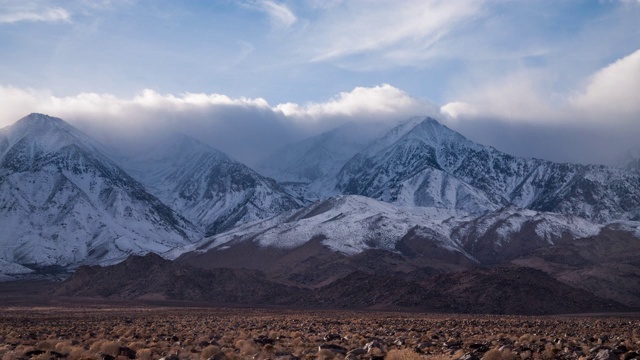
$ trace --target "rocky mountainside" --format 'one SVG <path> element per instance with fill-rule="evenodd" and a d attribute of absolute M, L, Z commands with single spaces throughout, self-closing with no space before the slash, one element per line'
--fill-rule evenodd
<path fill-rule="evenodd" d="M 208 269 L 217 267 L 246 268 L 263 271 L 273 279 L 305 286 L 322 286 L 356 271 L 372 272 L 378 274 L 397 273 L 407 277 L 409 273 L 428 275 L 458 271 L 479 266 L 497 265 L 528 256 L 541 249 L 552 249 L 594 238 L 601 238 L 612 229 L 618 229 L 628 237 L 640 239 L 637 222 L 615 223 L 604 225 L 593 223 L 578 217 L 508 207 L 476 217 L 460 211 L 443 209 L 399 206 L 360 196 L 337 196 L 272 218 L 243 225 L 232 230 L 171 251 L 164 255 L 180 262 Z"/>
<path fill-rule="evenodd" d="M 301 202 L 291 196 L 275 181 L 260 175 L 240 162 L 234 160 L 225 154 L 184 135 L 173 135 L 161 141 L 154 147 L 132 156 L 119 156 L 120 162 L 129 173 L 166 204 L 192 222 L 203 228 L 206 234 L 211 235 L 227 230 L 239 224 L 269 217 L 301 206 Z"/>
<path fill-rule="evenodd" d="M 270 304 L 291 303 L 295 295 L 304 295 L 305 291 L 270 281 L 261 273 L 256 271 L 235 269 L 219 269 L 208 271 L 169 261 L 153 253 L 142 256 L 133 256 L 117 265 L 105 267 L 95 266 L 82 266 L 58 288 L 57 293 L 62 295 L 73 296 L 158 300 L 171 300 L 204 301 L 217 304 Z"/>
<path fill-rule="evenodd" d="M 636 148 L 635 150 L 631 150 L 620 158 L 617 165 L 621 168 L 634 171 L 640 171 L 640 148 Z"/>
<path fill-rule="evenodd" d="M 256 168 L 263 174 L 282 182 L 298 182 L 309 183 L 321 178 L 336 175 L 342 165 L 376 138 L 384 134 L 386 127 L 379 129 L 366 124 L 348 123 L 339 127 L 326 132 L 295 143 L 286 145 L 259 163 Z"/>
<path fill-rule="evenodd" d="M 554 212 L 578 216 L 600 223 L 625 219 L 640 219 L 640 173 L 602 166 L 554 163 L 548 161 L 515 157 L 501 152 L 493 148 L 476 144 L 431 118 L 427 118 L 408 131 L 393 131 L 357 154 L 343 166 L 338 175 L 336 189 L 343 194 L 358 194 L 401 205 L 430 206 L 462 210 L 475 214 L 480 214 L 510 205 L 539 211 Z"/>
<path fill-rule="evenodd" d="M 640 306 L 640 260 L 637 255 L 640 251 L 640 224 L 636 222 L 622 222 L 607 226 L 597 235 L 592 236 L 573 242 L 568 242 L 554 247 L 540 248 L 512 261 L 515 265 L 531 267 L 544 271 L 565 284 L 591 292 L 601 297 L 615 300 L 636 307 Z"/>
<path fill-rule="evenodd" d="M 491 269 L 480 269 L 470 272 L 453 273 L 424 277 L 418 282 L 394 274 L 378 275 L 362 272 L 354 272 L 328 285 L 312 289 L 273 282 L 258 271 L 218 268 L 209 271 L 166 260 L 156 255 L 149 254 L 143 257 L 134 256 L 119 264 L 106 267 L 81 267 L 55 291 L 58 295 L 147 301 L 178 300 L 214 304 L 271 305 L 311 308 L 392 309 L 466 313 L 521 314 L 542 314 L 617 311 L 628 309 L 622 305 L 595 297 L 587 292 L 574 289 L 557 281 L 538 270 L 512 267 Z M 559 296 L 548 296 L 551 292 Z"/>
<path fill-rule="evenodd" d="M 309 202 L 337 194 L 334 189 L 336 175 L 347 161 L 373 141 L 386 133 L 394 126 L 384 123 L 348 123 L 339 127 L 326 132 L 283 147 L 260 162 L 256 168 L 261 174 L 274 178 L 282 184 L 288 191 L 297 195 L 301 200 Z M 409 119 L 402 124 L 415 123 L 417 119 Z"/>
<path fill-rule="evenodd" d="M 201 235 L 200 231 L 187 220 L 165 205 L 119 167 L 87 136 L 60 119 L 38 114 L 31 114 L 13 125 L 0 130 L 0 230 L 0 255 L 2 270 L 12 274 L 29 272 L 23 267 L 70 266 L 87 263 L 108 264 L 121 261 L 131 254 L 162 252 L 197 240 Z"/>

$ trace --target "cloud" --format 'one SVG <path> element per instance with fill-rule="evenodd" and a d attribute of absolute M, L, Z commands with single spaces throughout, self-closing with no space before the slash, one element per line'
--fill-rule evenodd
<path fill-rule="evenodd" d="M 544 79 L 552 78 L 549 73 L 524 70 L 490 82 L 472 90 L 455 95 L 453 100 L 441 107 L 442 114 L 451 126 L 464 132 L 475 140 L 495 146 L 502 150 L 520 155 L 533 156 L 559 161 L 616 164 L 619 156 L 635 146 L 640 135 L 640 102 L 637 97 L 640 92 L 640 49 L 589 75 L 581 84 L 564 92 L 554 91 L 551 83 Z"/>
<path fill-rule="evenodd" d="M 361 117 L 365 119 L 376 119 L 402 116 L 406 117 L 416 114 L 432 115 L 437 112 L 437 108 L 429 104 L 421 102 L 399 89 L 387 84 L 383 84 L 375 87 L 357 87 L 349 92 L 342 92 L 334 98 L 324 103 L 309 103 L 303 106 L 293 103 L 279 104 L 276 109 L 281 111 L 285 116 L 303 119 L 322 121 L 328 118 L 353 117 Z"/>
<path fill-rule="evenodd" d="M 3 8 L 0 12 L 0 23 L 10 24 L 20 22 L 46 22 L 51 23 L 70 22 L 71 18 L 71 14 L 65 9 L 58 7 L 50 7 L 42 6 L 36 3 L 20 2 L 17 4 L 1 4 Z"/>
<path fill-rule="evenodd" d="M 477 14 L 481 9 L 483 1 L 454 0 L 450 1 L 401 0 L 390 2 L 374 2 L 363 0 L 354 0 L 342 2 L 335 2 L 329 7 L 332 11 L 324 12 L 317 21 L 310 25 L 305 40 L 313 50 L 313 61 L 336 60 L 360 55 L 373 56 L 390 60 L 424 59 L 433 46 L 457 26 Z"/>
<path fill-rule="evenodd" d="M 103 142 L 120 145 L 132 142 L 147 142 L 167 132 L 178 131 L 195 137 L 247 163 L 252 164 L 289 142 L 320 133 L 345 123 L 357 121 L 374 123 L 402 120 L 415 115 L 431 115 L 438 109 L 430 104 L 421 102 L 391 85 L 386 84 L 369 88 L 359 87 L 349 92 L 344 92 L 324 103 L 311 103 L 303 105 L 291 103 L 272 106 L 263 98 L 233 98 L 220 94 L 187 93 L 178 95 L 162 94 L 152 90 L 145 90 L 132 98 L 127 99 L 108 94 L 84 93 L 67 97 L 58 97 L 47 91 L 9 87 L 0 87 L 0 126 L 8 125 L 31 112 L 39 112 L 63 118 Z"/>
<path fill-rule="evenodd" d="M 570 98 L 570 104 L 573 108 L 581 110 L 587 115 L 599 118 L 606 116 L 614 117 L 618 119 L 634 119 L 640 123 L 640 49 L 633 53 L 611 64 L 590 77 L 586 86 L 579 94 Z"/>
<path fill-rule="evenodd" d="M 285 5 L 269 0 L 255 0 L 243 4 L 248 8 L 265 13 L 269 16 L 273 25 L 279 28 L 288 28 L 294 24 L 297 20 L 297 18 L 293 12 Z"/>

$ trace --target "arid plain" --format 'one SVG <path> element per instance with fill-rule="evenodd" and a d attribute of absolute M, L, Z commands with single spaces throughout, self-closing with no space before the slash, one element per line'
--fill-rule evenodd
<path fill-rule="evenodd" d="M 97 305 L 77 306 L 69 307 L 4 307 L 0 313 L 0 358 L 5 359 L 271 359 L 596 359 L 631 359 L 640 357 L 640 314 L 531 317 L 511 316 L 431 314 L 357 311 L 301 310 L 234 308 L 193 308 Z"/>

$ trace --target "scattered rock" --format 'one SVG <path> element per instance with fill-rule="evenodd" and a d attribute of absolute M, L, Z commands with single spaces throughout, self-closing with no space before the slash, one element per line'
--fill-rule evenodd
<path fill-rule="evenodd" d="M 445 342 L 443 345 L 448 348 L 460 348 L 462 344 L 458 341 L 447 341 L 449 342 Z"/>
<path fill-rule="evenodd" d="M 600 350 L 594 358 L 594 360 L 620 360 L 620 357 L 613 352 L 614 351 L 603 349 L 605 350 Z"/>
<path fill-rule="evenodd" d="M 168 355 L 159 359 L 160 360 L 180 360 L 180 358 L 175 354 L 171 354 L 169 355 Z"/>
<path fill-rule="evenodd" d="M 331 333 L 324 336 L 324 341 L 331 341 L 338 340 L 342 340 L 342 336 L 338 334 L 334 333 Z"/>
<path fill-rule="evenodd" d="M 283 351 L 276 351 L 274 355 L 275 360 L 299 360 L 299 357 L 295 356 L 289 352 Z"/>
<path fill-rule="evenodd" d="M 218 353 L 208 358 L 207 360 L 225 360 L 227 358 L 225 353 L 221 352 Z"/>
<path fill-rule="evenodd" d="M 25 353 L 24 356 L 29 358 L 35 356 L 41 355 L 46 353 L 46 351 L 40 350 L 33 350 Z"/>
<path fill-rule="evenodd" d="M 133 350 L 128 347 L 124 346 L 125 347 L 120 347 L 119 352 L 119 356 L 121 356 L 125 357 L 129 359 L 136 359 L 136 351 Z"/>
<path fill-rule="evenodd" d="M 261 335 L 256 338 L 253 339 L 254 342 L 259 344 L 264 345 L 271 344 L 272 346 L 275 342 L 275 340 L 270 338 L 269 337 L 264 335 Z"/>
<path fill-rule="evenodd" d="M 385 352 L 385 346 L 380 341 L 376 339 L 367 343 L 363 348 L 369 353 L 373 351 L 373 349 L 377 349 L 376 348 L 382 351 L 383 352 Z"/>
<path fill-rule="evenodd" d="M 356 348 L 351 350 L 346 354 L 348 355 L 352 355 L 357 356 L 366 354 L 367 352 L 368 351 L 363 348 Z"/>
<path fill-rule="evenodd" d="M 624 355 L 623 358 L 625 360 L 640 359 L 640 353 L 636 351 L 637 352 L 629 352 Z"/>
<path fill-rule="evenodd" d="M 334 352 L 334 353 L 343 354 L 347 353 L 347 349 L 341 346 L 334 344 L 322 344 L 319 346 L 319 350 L 328 350 Z"/>
<path fill-rule="evenodd" d="M 473 350 L 477 353 L 484 353 L 488 351 L 489 349 L 489 347 L 484 344 L 479 343 L 475 343 L 470 345 L 469 344 L 469 348 Z"/>
<path fill-rule="evenodd" d="M 480 360 L 480 358 L 475 354 L 470 353 L 466 353 L 466 354 L 459 358 L 458 360 Z"/>
<path fill-rule="evenodd" d="M 100 359 L 105 360 L 115 360 L 115 357 L 111 355 L 100 352 L 99 351 L 98 355 Z M 168 360 L 170 359 L 166 359 L 164 360 Z M 162 360 L 161 358 L 160 360 Z"/>

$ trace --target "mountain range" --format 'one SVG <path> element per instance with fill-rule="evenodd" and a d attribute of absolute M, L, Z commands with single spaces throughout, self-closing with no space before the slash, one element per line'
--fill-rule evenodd
<path fill-rule="evenodd" d="M 496 278 L 498 272 L 485 269 L 500 266 L 508 274 L 520 274 L 534 285 L 529 298 L 518 298 L 518 304 L 536 304 L 544 282 L 553 281 L 553 288 L 577 298 L 589 294 L 601 309 L 613 303 L 615 308 L 640 305 L 640 264 L 633 255 L 640 249 L 640 172 L 630 169 L 553 162 L 512 156 L 491 147 L 476 144 L 431 118 L 411 118 L 390 129 L 350 124 L 285 147 L 261 162 L 255 171 L 219 151 L 184 135 L 171 135 L 142 150 L 128 152 L 99 144 L 61 119 L 35 113 L 0 131 L 0 226 L 0 272 L 5 280 L 60 270 L 81 269 L 63 283 L 60 294 L 139 298 L 158 297 L 188 301 L 179 289 L 169 293 L 157 290 L 166 283 L 146 287 L 123 284 L 140 282 L 144 273 L 114 271 L 88 266 L 116 264 L 131 255 L 160 254 L 181 272 L 193 275 L 201 285 L 218 279 L 244 294 L 250 288 L 261 289 L 255 303 L 301 305 L 292 299 L 298 297 L 318 306 L 347 306 L 338 299 L 347 296 L 354 305 L 406 307 L 404 300 L 381 295 L 377 289 L 358 286 L 367 277 L 407 293 L 412 286 L 420 290 L 413 300 L 452 303 L 450 298 L 434 295 L 446 281 L 466 282 L 460 276 L 494 284 L 511 282 Z M 213 301 L 217 297 L 199 289 L 190 300 Z M 111 277 L 114 288 L 108 291 L 91 284 Z M 582 301 L 574 308 L 548 304 L 550 308 L 591 311 Z M 443 287 L 442 292 L 480 291 L 470 287 Z M 456 311 L 475 311 L 476 305 L 460 303 Z M 359 288 L 360 295 L 345 295 L 348 288 Z M 372 303 L 362 300 L 368 295 L 381 299 Z M 253 282 L 242 282 L 244 275 Z"/>

